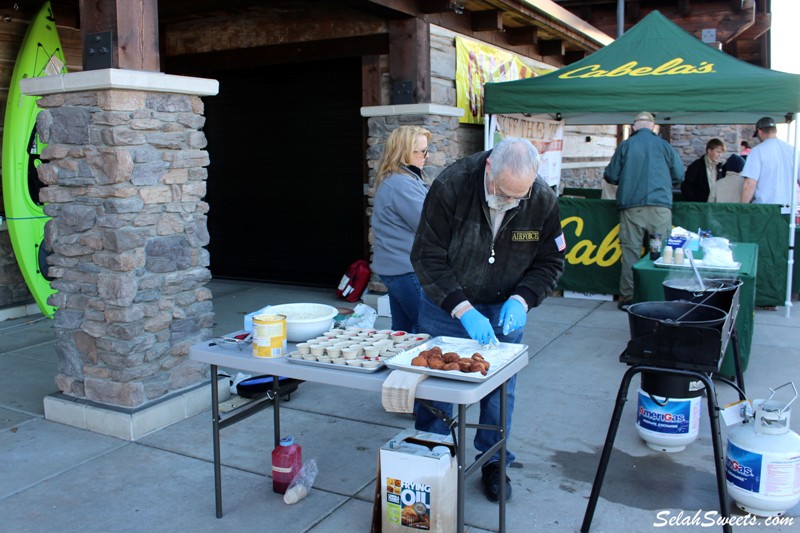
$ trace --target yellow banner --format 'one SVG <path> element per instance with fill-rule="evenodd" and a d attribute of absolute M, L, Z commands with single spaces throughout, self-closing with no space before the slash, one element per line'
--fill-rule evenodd
<path fill-rule="evenodd" d="M 461 123 L 483 124 L 484 106 L 484 95 L 483 84 L 490 82 L 510 81 L 538 76 L 555 69 L 534 68 L 524 64 L 518 55 L 489 45 L 457 36 L 456 41 L 456 88 L 457 106 L 465 111 L 464 115 L 459 119 Z"/>

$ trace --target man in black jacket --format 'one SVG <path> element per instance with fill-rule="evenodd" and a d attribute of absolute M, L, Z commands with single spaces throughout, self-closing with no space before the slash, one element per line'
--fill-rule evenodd
<path fill-rule="evenodd" d="M 444 170 L 433 183 L 426 198 L 410 259 L 424 291 L 420 307 L 419 323 L 422 330 L 432 335 L 471 338 L 484 345 L 521 342 L 528 309 L 538 306 L 553 291 L 564 268 L 565 239 L 562 232 L 556 195 L 538 175 L 539 160 L 537 151 L 526 139 L 506 138 L 492 150 L 472 155 L 456 162 Z M 485 496 L 497 502 L 500 484 L 498 465 L 499 454 L 495 454 L 483 468 L 482 480 Z M 498 388 L 481 400 L 480 424 L 499 426 L 500 393 Z M 448 434 L 445 423 L 419 404 L 415 410 L 417 417 L 416 429 Z M 499 431 L 477 430 L 474 447 L 482 454 L 499 440 Z M 510 435 L 516 376 L 507 383 L 507 402 L 506 439 Z M 452 413 L 452 405 L 430 402 L 447 413 Z M 511 486 L 506 476 L 506 496 L 510 498 Z M 507 463 L 514 461 L 514 454 L 508 451 Z"/>

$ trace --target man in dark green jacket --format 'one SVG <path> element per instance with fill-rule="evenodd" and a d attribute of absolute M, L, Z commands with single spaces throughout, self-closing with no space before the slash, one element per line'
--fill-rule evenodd
<path fill-rule="evenodd" d="M 650 112 L 642 112 L 637 115 L 633 125 L 634 135 L 619 145 L 604 173 L 605 181 L 618 186 L 616 198 L 620 216 L 619 238 L 622 250 L 622 267 L 618 307 L 623 310 L 631 302 L 633 295 L 633 265 L 640 259 L 643 246 L 652 234 L 660 233 L 666 238 L 670 235 L 671 227 L 672 188 L 680 185 L 684 178 L 684 166 L 677 151 L 654 133 L 655 119 Z"/>

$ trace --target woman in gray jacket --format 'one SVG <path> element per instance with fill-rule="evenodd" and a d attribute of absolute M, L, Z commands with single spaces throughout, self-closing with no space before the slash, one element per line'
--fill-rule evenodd
<path fill-rule="evenodd" d="M 371 222 L 374 239 L 372 270 L 377 273 L 388 290 L 392 317 L 392 329 L 417 333 L 418 327 L 418 314 L 421 288 L 411 264 L 409 256 L 419 222 L 424 200 L 428 190 L 428 184 L 424 177 L 423 168 L 428 155 L 428 145 L 431 135 L 428 130 L 417 126 L 400 126 L 389 135 L 379 163 L 375 181 L 376 191 Z"/>

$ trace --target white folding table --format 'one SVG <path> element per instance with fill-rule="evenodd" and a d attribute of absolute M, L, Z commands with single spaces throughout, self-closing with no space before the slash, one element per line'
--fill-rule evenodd
<path fill-rule="evenodd" d="M 280 443 L 280 398 L 278 377 L 282 377 L 381 393 L 383 381 L 389 376 L 390 370 L 385 368 L 372 373 L 350 371 L 334 367 L 313 366 L 291 363 L 286 357 L 274 358 L 257 358 L 252 355 L 250 346 L 246 346 L 242 351 L 216 345 L 211 341 L 205 341 L 191 346 L 189 354 L 191 359 L 210 364 L 211 372 L 212 416 L 214 457 L 216 517 L 222 518 L 220 439 L 220 430 L 246 418 L 270 405 L 274 405 L 274 431 L 275 447 Z M 453 422 L 457 429 L 456 455 L 458 467 L 457 482 L 457 531 L 464 531 L 465 499 L 465 480 L 487 462 L 495 452 L 499 451 L 500 480 L 505 479 L 506 443 L 504 427 L 465 423 L 467 406 L 476 403 L 495 389 L 501 388 L 500 420 L 506 420 L 506 403 L 505 398 L 506 382 L 528 364 L 528 356 L 526 348 L 515 358 L 501 368 L 489 374 L 483 382 L 472 382 L 441 378 L 432 376 L 420 382 L 416 390 L 416 399 L 440 401 L 457 405 L 457 417 Z M 252 373 L 256 375 L 274 375 L 272 394 L 237 409 L 222 418 L 219 410 L 218 371 L 219 366 Z M 466 467 L 466 428 L 495 430 L 501 432 L 501 439 L 478 460 Z M 505 484 L 500 482 L 499 531 L 505 532 Z M 296 347 L 290 342 L 288 351 L 293 351 Z"/>

